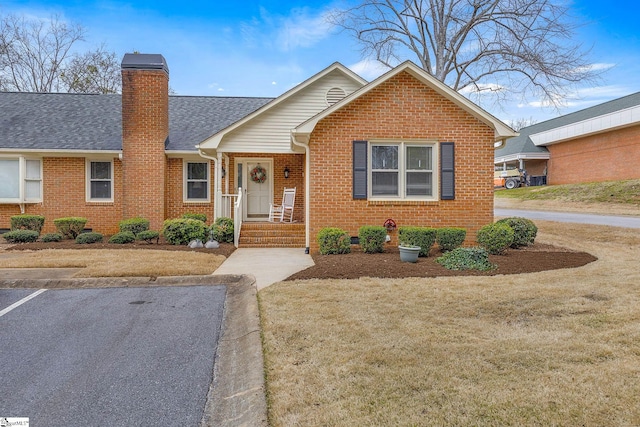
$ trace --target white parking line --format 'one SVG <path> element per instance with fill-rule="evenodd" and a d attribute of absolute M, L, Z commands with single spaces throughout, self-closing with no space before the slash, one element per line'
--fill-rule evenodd
<path fill-rule="evenodd" d="M 0 311 L 0 317 L 1 317 L 24 303 L 46 291 L 46 289 L 41 289 L 37 291 L 20 300 L 4 309 Z"/>

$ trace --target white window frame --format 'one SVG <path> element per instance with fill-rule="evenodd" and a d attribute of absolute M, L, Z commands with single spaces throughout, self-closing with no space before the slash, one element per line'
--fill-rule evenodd
<path fill-rule="evenodd" d="M 0 198 L 0 204 L 12 204 L 39 203 L 43 202 L 43 162 L 42 158 L 19 156 L 1 156 L 0 160 L 7 160 L 18 161 L 18 168 L 19 194 L 17 198 Z M 39 177 L 27 177 L 27 161 L 37 161 L 39 164 Z M 28 182 L 39 182 L 39 196 L 31 198 L 28 197 L 26 188 Z"/>
<path fill-rule="evenodd" d="M 368 144 L 367 174 L 368 200 L 383 201 L 436 201 L 439 197 L 439 145 L 437 141 L 425 140 L 370 140 Z M 398 195 L 373 195 L 373 173 L 378 170 L 373 169 L 373 146 L 398 146 Z M 427 147 L 431 148 L 432 160 L 431 168 L 423 172 L 431 172 L 432 184 L 432 194 L 423 196 L 418 195 L 406 196 L 406 189 L 407 185 L 406 180 L 407 173 L 406 160 L 407 147 L 413 146 L 420 147 Z"/>
<path fill-rule="evenodd" d="M 114 162 L 112 158 L 108 159 L 92 158 L 87 158 L 85 163 L 86 187 L 86 201 L 93 203 L 112 203 L 114 200 Z M 110 182 L 110 198 L 93 198 L 91 192 L 91 184 L 93 180 L 91 177 L 91 163 L 110 163 L 110 178 L 107 180 Z M 94 181 L 108 181 L 103 179 L 97 179 Z"/>
<path fill-rule="evenodd" d="M 209 160 L 205 160 L 201 159 L 195 160 L 183 159 L 183 203 L 211 203 L 211 165 Z M 192 163 L 202 163 L 206 165 L 207 176 L 205 180 L 188 179 L 188 165 Z M 206 198 L 188 198 L 188 186 L 189 182 L 205 182 L 206 184 L 207 195 Z"/>

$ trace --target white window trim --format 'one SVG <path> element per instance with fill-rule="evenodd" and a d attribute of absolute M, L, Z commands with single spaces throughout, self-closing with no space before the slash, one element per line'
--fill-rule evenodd
<path fill-rule="evenodd" d="M 193 160 L 187 159 L 183 159 L 183 203 L 200 203 L 205 204 L 211 202 L 211 168 L 210 161 L 202 159 Z M 200 199 L 188 198 L 188 163 L 206 163 L 207 167 L 207 179 L 201 182 L 206 182 L 207 194 L 206 199 Z M 190 181 L 196 181 L 195 179 Z"/>
<path fill-rule="evenodd" d="M 85 162 L 85 166 L 86 186 L 85 190 L 86 194 L 86 202 L 97 203 L 113 203 L 114 199 L 114 162 L 112 158 L 108 159 L 92 158 L 87 158 Z M 91 163 L 95 162 L 106 163 L 110 163 L 110 198 L 91 198 Z"/>
<path fill-rule="evenodd" d="M 41 203 L 43 200 L 43 159 L 35 157 L 15 156 L 0 156 L 0 159 L 5 160 L 18 160 L 19 164 L 18 168 L 19 174 L 19 198 L 0 198 L 0 204 L 19 204 L 21 205 L 29 203 Z M 41 197 L 37 198 L 27 199 L 26 194 L 26 181 L 39 181 L 40 190 L 39 193 Z M 26 166 L 26 161 L 38 161 L 40 166 L 39 177 L 38 179 L 27 179 Z"/>
<path fill-rule="evenodd" d="M 367 167 L 367 182 L 368 200 L 377 201 L 435 201 L 439 200 L 439 145 L 437 141 L 429 140 L 368 140 Z M 373 195 L 372 174 L 373 176 L 372 159 L 372 147 L 380 145 L 395 145 L 399 147 L 398 154 L 398 175 L 399 173 L 398 185 L 399 195 L 395 196 L 383 195 L 385 196 Z M 432 195 L 428 196 L 404 196 L 406 189 L 406 146 L 426 146 L 432 148 L 432 167 L 431 171 L 432 177 Z"/>

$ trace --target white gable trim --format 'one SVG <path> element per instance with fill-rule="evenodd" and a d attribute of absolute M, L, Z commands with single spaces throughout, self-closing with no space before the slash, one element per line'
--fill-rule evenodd
<path fill-rule="evenodd" d="M 199 150 L 217 150 L 224 136 L 233 131 L 267 111 L 279 105 L 321 79 L 335 70 L 339 70 L 346 76 L 360 85 L 364 85 L 368 82 L 341 64 L 337 62 L 298 85 L 283 94 L 237 122 L 217 133 L 204 140 L 195 147 Z"/>
<path fill-rule="evenodd" d="M 511 137 L 520 135 L 501 121 L 489 113 L 432 76 L 410 61 L 406 61 L 350 95 L 303 123 L 291 132 L 301 142 L 307 141 L 318 122 L 349 103 L 355 100 L 402 72 L 406 71 L 444 97 L 448 99 L 469 113 L 494 129 L 495 133 L 495 141 L 503 141 Z"/>
<path fill-rule="evenodd" d="M 569 140 L 631 126 L 640 124 L 640 105 L 639 105 L 589 119 L 530 135 L 531 139 L 536 146 L 546 146 L 555 144 Z"/>

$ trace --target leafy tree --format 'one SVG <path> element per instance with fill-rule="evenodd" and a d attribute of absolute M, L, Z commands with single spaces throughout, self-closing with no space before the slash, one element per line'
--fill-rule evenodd
<path fill-rule="evenodd" d="M 567 6 L 551 0 L 364 0 L 351 8 L 339 10 L 330 15 L 329 20 L 353 35 L 361 45 L 363 56 L 372 57 L 390 67 L 404 59 L 414 57 L 423 69 L 455 90 L 470 94 L 491 93 L 500 99 L 514 93 L 539 96 L 552 105 L 559 105 L 563 97 L 573 85 L 595 80 L 598 74 L 588 61 L 585 50 L 572 40 L 576 26 L 569 16 Z"/>

